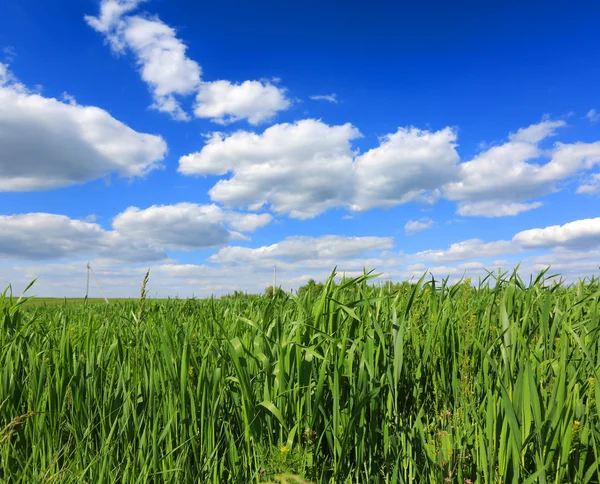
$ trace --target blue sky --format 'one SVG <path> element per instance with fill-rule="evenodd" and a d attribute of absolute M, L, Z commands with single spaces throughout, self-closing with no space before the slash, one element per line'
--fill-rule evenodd
<path fill-rule="evenodd" d="M 159 295 L 219 294 L 237 289 L 260 292 L 270 281 L 273 264 L 277 264 L 284 289 L 297 287 L 311 277 L 323 279 L 335 265 L 350 274 L 367 266 L 383 273 L 382 279 L 406 280 L 430 270 L 436 277 L 482 276 L 487 269 L 510 269 L 519 262 L 524 276 L 549 265 L 569 279 L 594 275 L 600 256 L 600 91 L 600 42 L 596 33 L 600 6 L 593 2 L 434 2 L 406 5 L 396 2 L 348 2 L 342 10 L 336 2 L 212 2 L 97 0 L 50 2 L 26 0 L 0 6 L 0 282 L 18 289 L 35 276 L 38 295 L 81 295 L 87 259 L 91 261 L 110 295 L 136 295 L 145 268 L 152 267 L 152 290 Z"/>

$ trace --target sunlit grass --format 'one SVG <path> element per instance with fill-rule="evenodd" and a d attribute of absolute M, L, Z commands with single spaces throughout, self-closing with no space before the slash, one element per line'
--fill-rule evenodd
<path fill-rule="evenodd" d="M 112 304 L 29 306 L 6 295 L 0 301 L 0 482 L 188 482 L 215 483 L 231 482 L 478 483 L 598 483 L 600 432 L 598 413 L 600 399 L 598 317 L 599 287 L 594 279 L 567 287 L 553 285 L 542 276 L 526 285 L 517 277 L 492 276 L 476 288 L 470 283 L 451 284 L 422 280 L 415 285 L 375 288 L 367 275 L 337 284 L 330 278 L 322 292 L 308 292 L 301 297 L 157 301 L 144 298 Z"/>

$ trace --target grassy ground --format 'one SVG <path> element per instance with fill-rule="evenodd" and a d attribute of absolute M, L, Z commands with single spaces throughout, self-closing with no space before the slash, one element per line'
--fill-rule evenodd
<path fill-rule="evenodd" d="M 76 304 L 83 305 L 86 298 L 63 298 L 41 297 L 34 297 L 26 300 L 23 304 L 24 307 L 31 306 L 41 306 L 66 305 Z M 109 298 L 109 303 L 120 303 L 129 301 L 133 301 L 136 299 L 128 298 Z M 88 304 L 106 304 L 105 300 L 102 298 L 88 298 Z M 153 299 L 153 301 L 166 301 L 166 299 L 160 299 Z"/>
<path fill-rule="evenodd" d="M 52 305 L 75 304 L 83 304 L 86 298 L 56 298 L 36 297 L 27 300 L 24 304 L 26 306 L 43 306 Z M 105 300 L 102 298 L 88 298 L 88 304 L 103 303 L 105 304 Z M 122 299 L 117 299 L 111 298 L 108 302 L 124 301 L 129 300 L 124 298 Z"/>
<path fill-rule="evenodd" d="M 340 483 L 599 483 L 600 474 L 600 356 L 599 285 L 593 280 L 566 287 L 554 286 L 542 277 L 526 285 L 516 277 L 491 279 L 477 288 L 467 281 L 453 286 L 431 281 L 376 289 L 365 276 L 336 285 L 331 279 L 320 293 L 309 291 L 301 297 L 251 298 L 212 300 L 132 300 L 108 306 L 72 304 L 30 308 L 5 299 L 0 302 L 0 431 L 0 482 L 244 483 L 272 482 L 284 474 L 287 482 Z"/>

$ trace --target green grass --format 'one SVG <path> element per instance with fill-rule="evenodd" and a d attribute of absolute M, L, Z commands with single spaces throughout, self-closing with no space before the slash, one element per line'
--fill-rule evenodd
<path fill-rule="evenodd" d="M 76 304 L 84 304 L 86 298 L 67 298 L 45 297 L 35 297 L 28 300 L 24 302 L 24 306 L 48 306 L 53 305 Z M 88 298 L 88 304 L 94 304 L 99 303 L 106 304 L 105 300 L 102 298 Z M 108 301 L 110 302 L 126 301 L 130 299 L 124 298 L 112 298 Z"/>
<path fill-rule="evenodd" d="M 393 289 L 373 287 L 367 275 L 335 285 L 331 278 L 320 293 L 309 291 L 301 297 L 155 301 L 143 298 L 111 304 L 31 306 L 5 296 L 0 303 L 0 456 L 0 482 L 146 483 L 151 482 L 249 483 L 258 482 L 369 483 L 599 483 L 600 420 L 598 285 L 594 279 L 566 287 L 551 284 L 541 276 L 527 285 L 515 276 L 489 278 L 477 289 L 467 282 L 450 286 L 443 281 L 401 285 Z"/>

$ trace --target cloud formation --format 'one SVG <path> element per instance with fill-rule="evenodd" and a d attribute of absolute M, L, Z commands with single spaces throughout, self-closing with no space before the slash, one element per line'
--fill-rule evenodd
<path fill-rule="evenodd" d="M 312 260 L 341 261 L 362 256 L 377 250 L 387 250 L 393 248 L 394 243 L 392 237 L 351 237 L 330 235 L 318 237 L 288 237 L 278 243 L 268 246 L 260 247 L 255 249 L 237 246 L 228 247 L 221 249 L 208 259 L 212 262 L 230 264 L 270 264 L 274 261 L 287 262 L 307 262 Z"/>
<path fill-rule="evenodd" d="M 458 156 L 454 147 L 455 133 L 449 128 L 435 132 L 401 128 L 395 133 L 380 139 L 380 146 L 360 155 L 352 148 L 351 141 L 361 136 L 357 128 L 349 124 L 331 126 L 314 119 L 306 119 L 293 123 L 275 124 L 259 134 L 241 130 L 229 135 L 215 133 L 209 138 L 201 151 L 182 157 L 179 163 L 179 172 L 188 175 L 219 175 L 232 174 L 229 179 L 220 180 L 209 192 L 212 200 L 234 207 L 249 207 L 252 211 L 268 204 L 275 212 L 289 214 L 292 218 L 309 219 L 332 207 L 347 207 L 359 212 L 375 207 L 389 207 L 415 200 L 426 200 L 442 182 L 452 178 L 458 162 Z"/>
<path fill-rule="evenodd" d="M 426 217 L 416 221 L 409 220 L 404 227 L 406 235 L 411 235 L 418 232 L 434 227 L 434 221 Z"/>
<path fill-rule="evenodd" d="M 161 163 L 167 151 L 167 146 L 162 137 L 154 135 L 137 132 L 114 118 L 107 112 L 97 107 L 78 105 L 72 97 L 65 102 L 34 93 L 16 79 L 6 64 L 0 63 L 0 163 L 0 191 L 20 191 L 41 190 L 68 186 L 104 177 L 114 173 L 122 177 L 142 177 L 151 171 L 161 167 Z"/>
<path fill-rule="evenodd" d="M 331 93 L 333 94 L 321 95 L 311 95 L 310 98 L 312 100 L 319 100 L 337 104 L 338 103 L 337 96 L 335 93 Z"/>
<path fill-rule="evenodd" d="M 600 174 L 596 173 L 587 177 L 586 181 L 578 186 L 576 193 L 581 194 L 595 194 L 600 193 Z"/>
<path fill-rule="evenodd" d="M 16 215 L 0 216 L 0 259 L 11 260 L 15 259 L 32 260 L 51 260 L 94 256 L 130 262 L 141 261 L 154 261 L 166 258 L 163 250 L 142 240 L 127 238 L 115 231 L 106 231 L 99 224 L 70 219 L 63 215 L 44 213 L 29 213 Z"/>
<path fill-rule="evenodd" d="M 272 216 L 268 214 L 248 214 L 226 211 L 215 205 L 200 205 L 189 203 L 180 203 L 173 205 L 155 205 L 143 210 L 136 207 L 130 207 L 115 217 L 113 221 L 113 228 L 121 234 L 136 240 L 146 240 L 160 247 L 187 251 L 204 248 L 222 246 L 229 242 L 233 236 L 238 236 L 231 231 L 253 232 L 271 222 Z"/>
<path fill-rule="evenodd" d="M 559 190 L 559 183 L 565 181 L 579 172 L 587 170 L 600 163 L 600 142 L 564 144 L 557 141 L 549 151 L 540 147 L 540 143 L 550 137 L 556 135 L 558 129 L 566 126 L 565 121 L 543 121 L 512 133 L 507 142 L 484 151 L 471 160 L 460 164 L 460 171 L 458 179 L 445 185 L 442 189 L 444 198 L 458 202 L 458 214 L 465 216 L 510 216 L 542 206 L 540 202 L 530 202 L 530 200 Z M 536 162 L 542 158 L 550 159 L 545 163 Z"/>
<path fill-rule="evenodd" d="M 378 146 L 355 158 L 355 194 L 350 204 L 352 210 L 362 211 L 377 207 L 389 208 L 413 201 L 427 201 L 436 200 L 439 196 L 439 187 L 456 178 L 459 158 L 456 148 L 457 132 L 449 127 L 434 132 L 415 128 L 399 128 L 396 132 L 380 138 Z"/>
<path fill-rule="evenodd" d="M 403 128 L 380 138 L 377 146 L 361 154 L 351 144 L 361 135 L 358 129 L 349 123 L 331 126 L 317 119 L 306 119 L 295 122 L 273 125 L 262 132 L 238 131 L 230 134 L 216 133 L 210 135 L 201 150 L 179 158 L 179 172 L 188 175 L 230 175 L 220 180 L 209 192 L 212 200 L 233 207 L 247 207 L 253 210 L 269 205 L 273 211 L 301 219 L 310 219 L 329 209 L 338 207 L 353 211 L 363 211 L 375 208 L 390 208 L 410 202 L 432 204 L 442 198 L 457 202 L 457 214 L 464 216 L 509 217 L 542 206 L 536 198 L 558 191 L 576 176 L 590 170 L 600 163 L 600 141 L 592 143 L 555 143 L 549 150 L 540 145 L 564 126 L 566 122 L 546 120 L 510 134 L 506 142 L 487 149 L 469 161 L 461 162 L 457 149 L 457 130 L 449 127 L 435 131 L 421 130 L 413 127 Z M 590 192 L 593 188 L 583 185 L 578 192 Z"/>
<path fill-rule="evenodd" d="M 562 225 L 555 225 L 542 228 L 536 228 L 527 230 L 520 232 L 513 237 L 513 241 L 525 249 L 552 248 L 564 248 L 582 250 L 600 248 L 600 217 L 597 218 L 585 219 L 575 221 Z"/>
<path fill-rule="evenodd" d="M 202 83 L 197 94 L 194 112 L 197 117 L 204 118 L 211 118 L 214 122 L 225 125 L 246 118 L 250 124 L 255 125 L 268 121 L 274 117 L 278 111 L 287 109 L 292 103 L 286 98 L 284 90 L 268 82 L 246 81 L 240 84 L 234 84 L 228 81 L 223 80 L 211 82 Z"/>
<path fill-rule="evenodd" d="M 131 14 L 140 4 L 142 0 L 102 0 L 98 16 L 85 15 L 85 20 L 93 29 L 104 35 L 113 52 L 120 54 L 130 51 L 135 56 L 142 80 L 149 86 L 153 99 L 152 108 L 169 114 L 173 119 L 184 121 L 191 119 L 189 114 L 181 105 L 181 98 L 195 94 L 196 100 L 193 111 L 195 116 L 201 118 L 209 118 L 217 123 L 224 124 L 246 118 L 251 124 L 258 124 L 269 120 L 279 111 L 287 109 L 291 104 L 285 94 L 285 90 L 266 82 L 248 80 L 238 84 L 223 80 L 208 82 L 202 80 L 202 70 L 199 64 L 187 56 L 187 47 L 182 40 L 177 37 L 177 32 L 156 16 L 136 15 Z"/>
<path fill-rule="evenodd" d="M 600 217 L 577 220 L 561 225 L 555 225 L 542 228 L 534 228 L 518 232 L 509 240 L 502 240 L 486 242 L 480 239 L 471 239 L 452 244 L 446 249 L 424 251 L 416 254 L 417 258 L 431 260 L 440 263 L 490 258 L 502 255 L 512 255 L 540 249 L 563 250 L 585 250 L 600 249 Z"/>
<path fill-rule="evenodd" d="M 591 109 L 586 115 L 585 117 L 592 123 L 594 123 L 600 120 L 600 113 L 595 110 L 596 109 Z"/>
<path fill-rule="evenodd" d="M 130 207 L 115 217 L 112 222 L 112 230 L 106 230 L 89 218 L 85 221 L 72 219 L 67 216 L 47 213 L 32 213 L 0 216 L 0 259 L 55 260 L 67 258 L 96 257 L 133 262 L 155 261 L 167 258 L 166 249 L 188 251 L 223 246 L 235 239 L 248 239 L 239 232 L 250 233 L 270 223 L 273 217 L 268 214 L 249 214 L 224 210 L 215 205 L 200 205 L 189 203 L 181 203 L 173 205 L 157 205 L 144 209 Z"/>
<path fill-rule="evenodd" d="M 252 210 L 257 210 L 267 204 L 277 213 L 287 213 L 294 218 L 307 219 L 315 216 L 329 208 L 342 205 L 351 197 L 353 186 L 353 152 L 349 141 L 361 135 L 352 125 L 330 126 L 316 120 L 304 120 L 294 123 L 277 124 L 268 128 L 261 134 L 244 131 L 238 131 L 230 135 L 215 133 L 209 138 L 201 151 L 182 157 L 179 162 L 179 172 L 188 175 L 223 175 L 232 172 L 231 178 L 219 181 L 209 192 L 214 201 L 233 207 L 247 206 Z"/>

